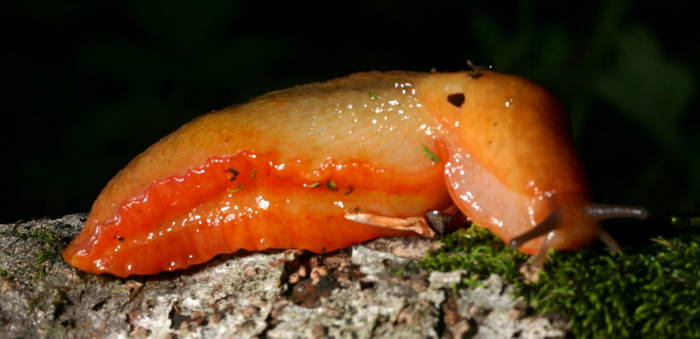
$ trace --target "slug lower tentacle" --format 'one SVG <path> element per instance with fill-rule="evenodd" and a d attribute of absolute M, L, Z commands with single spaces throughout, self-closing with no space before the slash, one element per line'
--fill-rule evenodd
<path fill-rule="evenodd" d="M 531 240 L 541 236 L 548 235 L 548 237 L 551 237 L 550 233 L 557 228 L 559 222 L 560 210 L 558 209 L 552 213 L 543 221 L 539 224 L 526 232 L 510 240 L 510 246 L 515 249 L 517 249 L 527 242 Z M 547 241 L 543 242 L 547 244 Z M 541 250 L 537 253 L 539 253 L 543 250 Z"/>
<path fill-rule="evenodd" d="M 608 248 L 609 248 L 611 252 L 616 253 L 617 253 L 621 252 L 621 248 L 620 246 L 608 232 L 604 230 L 601 230 L 598 236 L 599 239 L 605 243 Z"/>

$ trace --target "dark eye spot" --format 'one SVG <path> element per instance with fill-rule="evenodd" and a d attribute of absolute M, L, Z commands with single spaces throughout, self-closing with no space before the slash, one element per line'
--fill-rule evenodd
<path fill-rule="evenodd" d="M 447 96 L 447 100 L 453 105 L 457 107 L 461 107 L 465 100 L 465 98 L 464 94 L 460 93 L 454 93 L 456 94 L 451 94 Z"/>

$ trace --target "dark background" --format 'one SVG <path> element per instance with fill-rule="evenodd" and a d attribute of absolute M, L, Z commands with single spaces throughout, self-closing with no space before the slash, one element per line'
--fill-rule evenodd
<path fill-rule="evenodd" d="M 377 70 L 451 71 L 464 69 L 466 59 L 540 82 L 559 96 L 571 112 L 576 142 L 588 169 L 597 201 L 644 205 L 659 213 L 700 212 L 700 122 L 697 97 L 699 49 L 696 12 L 682 2 L 656 2 L 612 1 L 599 5 L 545 5 L 531 0 L 518 3 L 494 2 L 487 6 L 463 2 L 418 1 L 327 2 L 147 1 L 82 1 L 13 2 L 0 11 L 2 102 L 0 188 L 0 222 L 87 211 L 104 184 L 136 154 L 193 117 L 274 90 L 308 82 L 325 80 L 360 71 Z"/>

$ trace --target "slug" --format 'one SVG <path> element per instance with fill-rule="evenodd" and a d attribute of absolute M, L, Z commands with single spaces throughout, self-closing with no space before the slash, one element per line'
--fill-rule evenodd
<path fill-rule="evenodd" d="M 417 234 L 432 236 L 425 212 L 446 210 L 455 206 L 475 224 L 487 228 L 509 244 L 541 261 L 548 248 L 575 250 L 599 238 L 615 250 L 616 242 L 599 226 L 599 219 L 628 216 L 645 217 L 644 209 L 592 205 L 581 164 L 574 151 L 562 107 L 543 87 L 519 77 L 484 69 L 451 73 L 373 72 L 354 74 L 343 78 L 272 92 L 245 103 L 201 116 L 168 135 L 137 156 L 108 183 L 94 203 L 83 230 L 62 253 L 67 263 L 90 273 L 107 273 L 120 277 L 177 270 L 208 261 L 216 255 L 240 250 L 301 249 L 317 252 L 331 251 L 379 237 Z"/>

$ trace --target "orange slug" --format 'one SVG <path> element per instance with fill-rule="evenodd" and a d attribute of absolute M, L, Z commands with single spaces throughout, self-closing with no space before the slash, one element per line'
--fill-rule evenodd
<path fill-rule="evenodd" d="M 318 252 L 331 251 L 382 236 L 432 233 L 425 220 L 426 212 L 457 207 L 466 217 L 524 252 L 541 258 L 548 248 L 576 249 L 600 238 L 615 250 L 615 241 L 597 224 L 600 219 L 622 216 L 645 216 L 644 209 L 591 205 L 581 163 L 574 152 L 561 106 L 545 89 L 525 79 L 488 70 L 476 70 L 451 73 L 369 72 L 269 93 L 246 103 L 201 116 L 173 132 L 136 157 L 109 182 L 94 203 L 84 228 L 63 253 L 64 260 L 81 270 L 124 277 L 182 269 L 240 249 L 253 250 L 294 248 Z"/>

